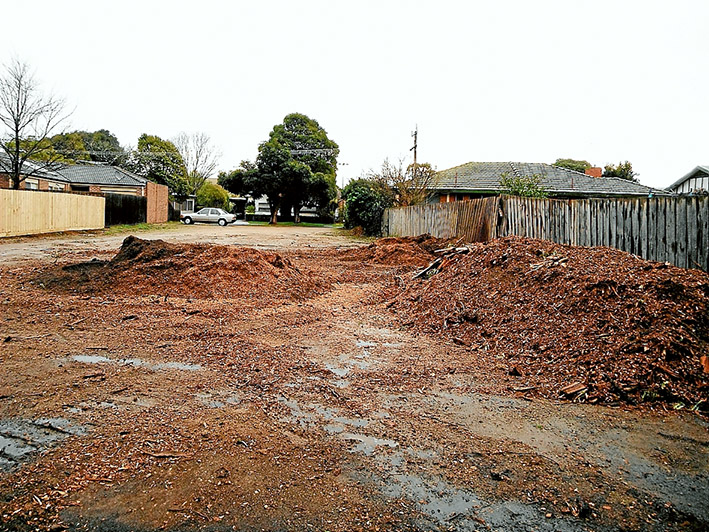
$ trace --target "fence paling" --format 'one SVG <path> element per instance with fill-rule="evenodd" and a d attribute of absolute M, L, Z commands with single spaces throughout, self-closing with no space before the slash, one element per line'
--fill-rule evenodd
<path fill-rule="evenodd" d="M 410 236 L 425 233 L 444 238 L 456 236 L 471 241 L 485 241 L 495 237 L 511 235 L 544 239 L 563 244 L 613 247 L 651 260 L 666 261 L 682 267 L 699 268 L 709 272 L 709 197 L 627 198 L 567 200 L 502 197 L 441 204 L 390 209 L 385 214 L 383 228 L 386 235 Z M 498 221 L 498 209 L 502 211 L 502 217 Z"/>

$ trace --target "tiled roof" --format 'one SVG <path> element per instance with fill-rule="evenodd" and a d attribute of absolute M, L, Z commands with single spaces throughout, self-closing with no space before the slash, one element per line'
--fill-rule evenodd
<path fill-rule="evenodd" d="M 69 180 L 53 171 L 56 165 L 53 163 L 39 163 L 29 160 L 28 160 L 23 163 L 21 170 L 21 174 L 25 176 L 44 178 L 55 181 L 67 182 Z M 10 173 L 11 169 L 11 163 L 9 157 L 4 153 L 0 153 L 0 173 Z"/>
<path fill-rule="evenodd" d="M 669 190 L 673 190 L 685 181 L 694 176 L 698 173 L 702 172 L 709 175 L 709 166 L 705 165 L 699 165 L 690 172 L 666 188 Z"/>
<path fill-rule="evenodd" d="M 654 189 L 631 181 L 613 177 L 605 177 L 595 178 L 572 170 L 543 163 L 495 162 L 472 162 L 438 172 L 438 179 L 432 189 L 461 192 L 501 192 L 500 180 L 502 175 L 530 177 L 536 175 L 540 176 L 540 185 L 549 193 L 553 195 L 608 196 L 646 196 L 650 194 L 667 194 L 665 190 Z"/>
<path fill-rule="evenodd" d="M 78 164 L 74 165 L 65 165 L 56 171 L 72 184 L 114 186 L 144 186 L 147 180 L 133 173 L 118 167 L 105 165 L 95 165 Z"/>

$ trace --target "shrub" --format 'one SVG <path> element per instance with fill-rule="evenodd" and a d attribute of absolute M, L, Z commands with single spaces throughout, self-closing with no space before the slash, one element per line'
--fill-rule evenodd
<path fill-rule="evenodd" d="M 197 204 L 203 207 L 215 207 L 229 211 L 229 194 L 225 189 L 218 185 L 206 181 L 197 192 L 196 199 Z"/>
<path fill-rule="evenodd" d="M 393 204 L 393 198 L 390 190 L 373 180 L 369 179 L 357 179 L 349 183 L 343 190 L 343 196 L 345 203 L 344 223 L 346 228 L 361 227 L 365 235 L 379 235 L 381 231 L 381 226 L 384 210 Z"/>
<path fill-rule="evenodd" d="M 548 193 L 540 183 L 541 176 L 537 174 L 530 176 L 510 176 L 506 173 L 501 175 L 500 184 L 502 193 L 513 196 L 517 196 L 537 198 L 544 198 L 548 197 Z"/>

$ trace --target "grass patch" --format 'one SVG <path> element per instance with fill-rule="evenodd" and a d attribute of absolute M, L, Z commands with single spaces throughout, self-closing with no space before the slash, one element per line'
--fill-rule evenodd
<path fill-rule="evenodd" d="M 328 228 L 341 228 L 343 224 L 330 224 L 320 223 L 302 222 L 297 224 L 291 221 L 280 221 L 275 225 L 283 227 L 305 227 Z M 247 224 L 257 226 L 266 226 L 270 224 L 264 221 L 249 221 Z"/>
<path fill-rule="evenodd" d="M 168 223 L 154 224 L 143 223 L 135 224 L 124 224 L 111 226 L 103 230 L 103 234 L 108 236 L 130 232 L 142 232 L 160 230 L 176 229 L 182 224 L 179 222 L 166 222 Z"/>

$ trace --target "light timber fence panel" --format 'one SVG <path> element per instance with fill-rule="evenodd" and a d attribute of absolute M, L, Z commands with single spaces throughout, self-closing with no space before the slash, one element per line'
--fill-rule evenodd
<path fill-rule="evenodd" d="M 104 227 L 105 202 L 104 197 L 53 192 L 0 189 L 0 237 L 47 233 L 71 230 L 99 229 Z"/>

